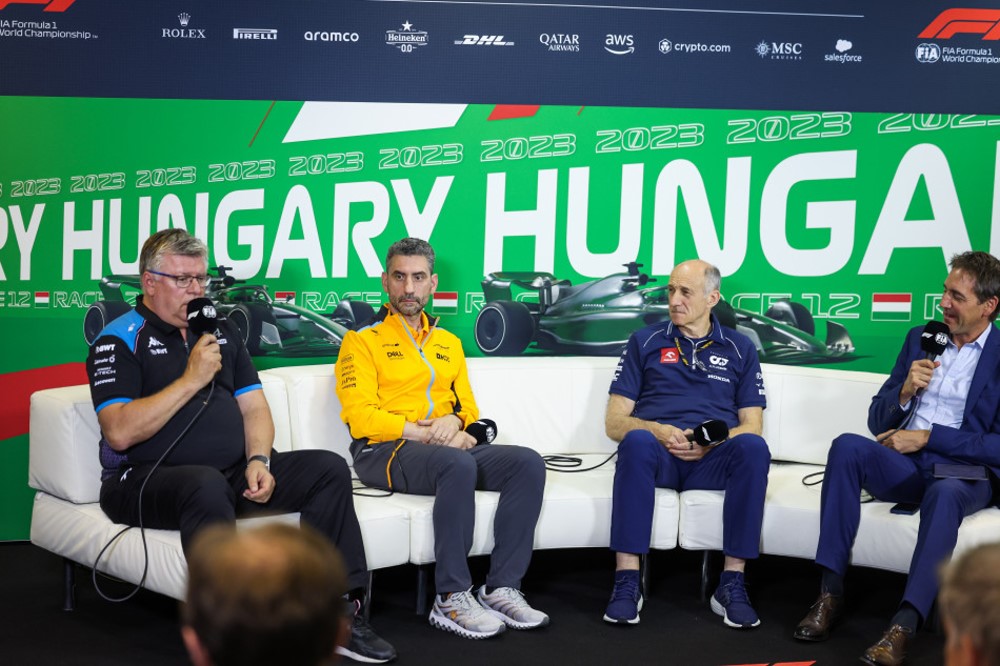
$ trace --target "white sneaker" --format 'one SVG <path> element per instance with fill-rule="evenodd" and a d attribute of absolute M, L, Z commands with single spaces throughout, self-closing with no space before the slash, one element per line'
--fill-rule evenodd
<path fill-rule="evenodd" d="M 446 600 L 440 595 L 435 595 L 435 600 L 428 619 L 431 625 L 466 638 L 481 639 L 492 637 L 502 633 L 507 626 L 502 621 L 490 614 L 473 596 L 470 590 L 451 593 Z"/>
<path fill-rule="evenodd" d="M 531 629 L 546 626 L 549 622 L 549 617 L 544 613 L 533 608 L 529 605 L 520 591 L 511 587 L 501 587 L 488 594 L 485 591 L 485 586 L 481 586 L 478 591 L 477 600 L 491 614 L 513 629 Z"/>

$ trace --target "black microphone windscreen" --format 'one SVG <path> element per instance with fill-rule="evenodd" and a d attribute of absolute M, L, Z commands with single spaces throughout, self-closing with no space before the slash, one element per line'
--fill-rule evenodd
<path fill-rule="evenodd" d="M 197 341 L 204 333 L 209 333 L 213 334 L 217 330 L 218 322 L 218 315 L 215 307 L 213 303 L 210 299 L 203 297 L 193 299 L 187 305 L 187 320 L 189 330 L 193 336 L 192 340 Z"/>
<path fill-rule="evenodd" d="M 705 422 L 693 428 L 693 433 L 689 439 L 701 446 L 710 446 L 721 442 L 725 440 L 729 437 L 729 429 L 727 424 L 721 420 L 713 419 Z"/>
<path fill-rule="evenodd" d="M 488 444 L 495 440 L 497 433 L 497 427 L 495 421 L 488 419 L 481 419 L 467 426 L 465 431 L 476 439 L 476 444 Z"/>
<path fill-rule="evenodd" d="M 927 354 L 928 358 L 934 358 L 943 353 L 950 338 L 950 331 L 946 324 L 935 320 L 927 322 L 921 335 L 921 349 Z"/>

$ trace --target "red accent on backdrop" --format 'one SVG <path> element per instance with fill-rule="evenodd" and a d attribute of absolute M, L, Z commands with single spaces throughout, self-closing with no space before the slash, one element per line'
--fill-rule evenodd
<path fill-rule="evenodd" d="M 5 396 L 0 402 L 0 441 L 28 433 L 29 419 L 30 395 L 37 390 L 88 383 L 84 362 L 51 366 L 0 375 L 0 395 Z"/>
<path fill-rule="evenodd" d="M 496 105 L 487 120 L 504 120 L 517 118 L 530 117 L 535 116 L 541 105 Z"/>

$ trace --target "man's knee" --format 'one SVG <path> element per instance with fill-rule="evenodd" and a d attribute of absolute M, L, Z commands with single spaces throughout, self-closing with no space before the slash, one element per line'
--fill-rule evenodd
<path fill-rule="evenodd" d="M 757 468 L 767 469 L 770 463 L 771 458 L 769 449 L 767 443 L 761 436 L 750 433 L 745 433 L 736 436 L 728 445 L 733 445 L 738 446 L 739 454 L 741 458 L 741 464 L 751 465 Z"/>
<path fill-rule="evenodd" d="M 309 468 L 321 472 L 330 478 L 336 483 L 350 484 L 351 478 L 351 472 L 346 460 L 341 456 L 331 451 L 321 450 L 301 450 L 293 453 L 293 455 L 300 456 Z"/>
<path fill-rule="evenodd" d="M 661 445 L 654 435 L 648 430 L 630 430 L 621 441 L 618 446 L 618 464 L 634 460 L 650 459 L 654 459 L 657 449 Z"/>
<path fill-rule="evenodd" d="M 224 475 L 219 471 L 213 468 L 205 466 L 192 466 L 184 471 L 183 479 L 177 484 L 177 495 L 179 508 L 182 513 L 186 511 L 195 511 L 207 516 L 216 516 L 220 518 L 232 518 L 235 505 L 235 492 Z"/>
<path fill-rule="evenodd" d="M 517 446 L 512 446 L 509 453 L 512 457 L 513 462 L 517 475 L 522 478 L 535 480 L 540 483 L 544 483 L 545 475 L 546 474 L 544 461 L 539 453 L 535 450 L 527 447 Z"/>
<path fill-rule="evenodd" d="M 866 449 L 873 444 L 872 440 L 859 435 L 847 433 L 839 436 L 833 440 L 829 451 L 827 464 L 829 468 L 834 468 L 851 462 L 857 460 L 858 456 L 864 453 Z"/>

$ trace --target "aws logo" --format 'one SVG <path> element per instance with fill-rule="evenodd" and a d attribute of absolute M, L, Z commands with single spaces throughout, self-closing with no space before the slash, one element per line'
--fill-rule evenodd
<path fill-rule="evenodd" d="M 9 5 L 20 4 L 45 5 L 44 12 L 65 12 L 70 6 L 74 4 L 75 0 L 0 0 L 0 10 L 6 9 Z"/>
<path fill-rule="evenodd" d="M 933 39 L 946 40 L 960 34 L 970 34 L 983 35 L 981 40 L 1000 40 L 1000 9 L 951 8 L 942 12 L 917 36 L 922 39 Z"/>
<path fill-rule="evenodd" d="M 621 56 L 633 53 L 635 51 L 634 42 L 634 38 L 632 34 L 607 34 L 605 42 L 605 50 L 612 54 Z"/>

